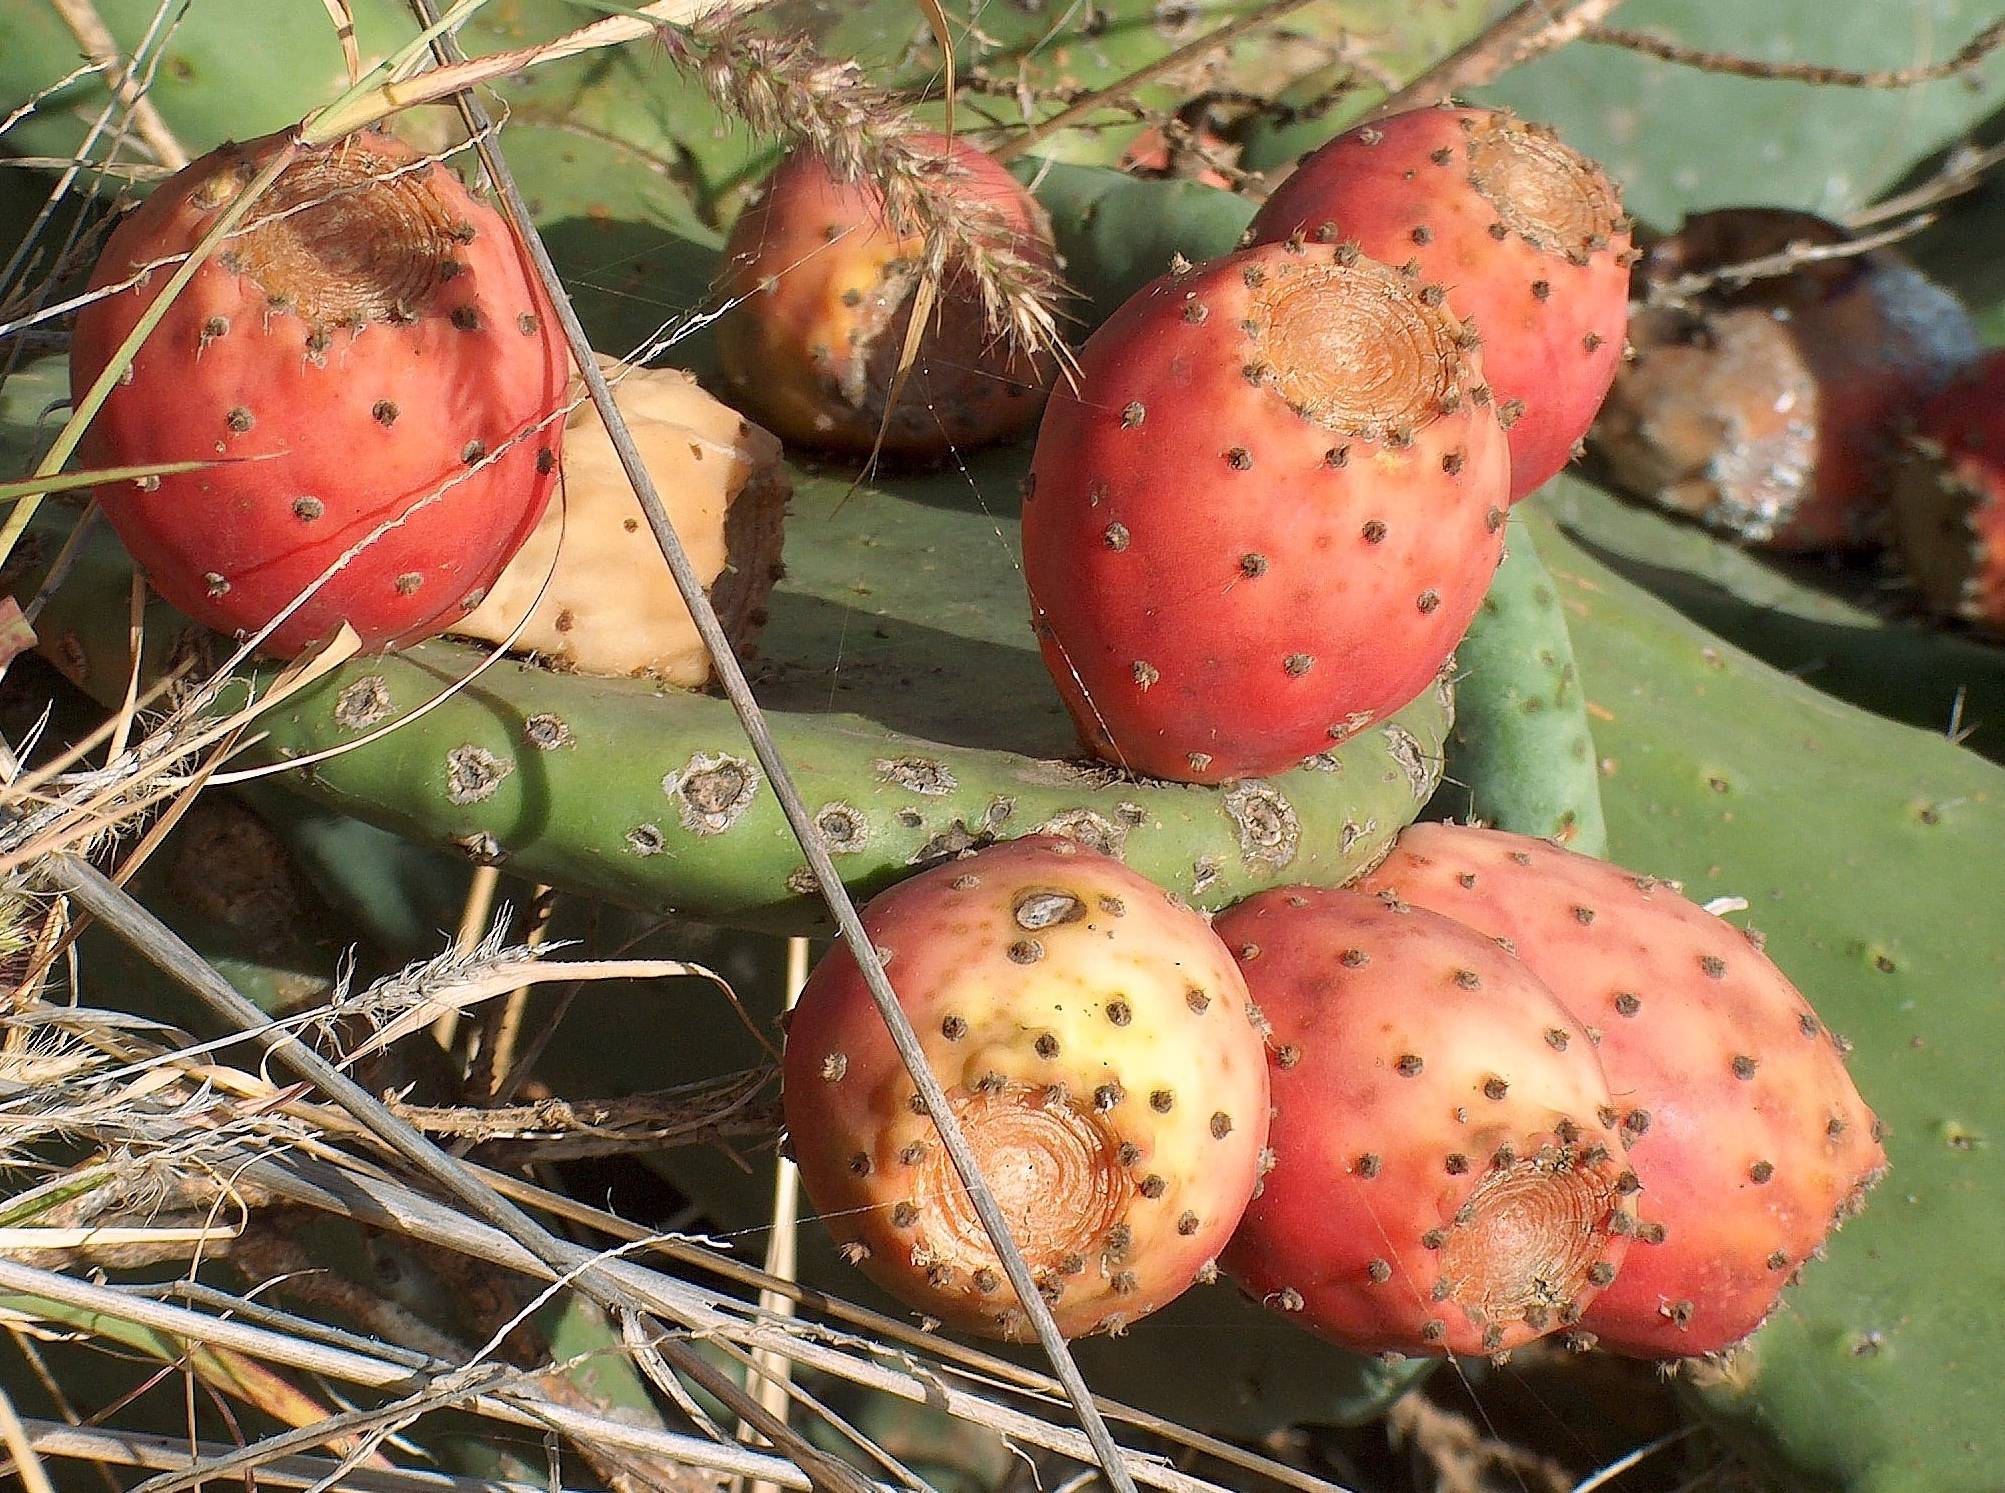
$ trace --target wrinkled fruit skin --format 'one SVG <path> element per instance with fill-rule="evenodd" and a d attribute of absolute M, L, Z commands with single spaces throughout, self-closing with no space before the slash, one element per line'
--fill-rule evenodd
<path fill-rule="evenodd" d="M 1628 1199 L 1637 1190 L 1612 1121 L 1610 1091 L 1587 1035 L 1539 980 L 1491 941 L 1433 913 L 1349 892 L 1297 887 L 1260 893 L 1216 920 L 1271 1028 L 1275 1164 L 1220 1265 L 1250 1294 L 1350 1348 L 1412 1354 L 1499 1353 L 1574 1322 L 1620 1267 L 1636 1223 Z"/>
<path fill-rule="evenodd" d="M 1235 964 L 1202 918 L 1115 861 L 1055 836 L 1031 836 L 932 868 L 873 899 L 862 918 L 1062 1332 L 1070 1337 L 1132 1323 L 1206 1278 L 1251 1195 L 1267 1133 L 1269 1088 L 1259 1032 Z M 786 1120 L 806 1191 L 849 1257 L 880 1286 L 919 1310 L 965 1332 L 1006 1339 L 1028 1336 L 1028 1324 L 850 955 L 838 946 L 812 972 L 790 1026 L 784 1066 Z"/>
<path fill-rule="evenodd" d="M 1524 836 L 1432 823 L 1403 832 L 1391 857 L 1360 884 L 1450 916 L 1508 944 L 1591 1032 L 1617 1101 L 1630 1160 L 1646 1189 L 1646 1223 L 1613 1286 L 1590 1305 L 1582 1323 L 1609 1350 L 1650 1358 L 1695 1355 L 1729 1348 L 1760 1325 L 1797 1269 L 1820 1248 L 1833 1225 L 1857 1209 L 1886 1164 L 1877 1123 L 1844 1070 L 1840 1042 L 1746 933 L 1683 898 L 1671 886 Z"/>
<path fill-rule="evenodd" d="M 1597 165 L 1563 145 L 1550 130 L 1493 110 L 1430 107 L 1401 113 L 1349 131 L 1310 154 L 1271 196 L 1251 226 L 1256 241 L 1352 242 L 1366 253 L 1448 288 L 1452 310 L 1471 321 L 1482 340 L 1483 365 L 1508 422 L 1512 502 L 1529 494 L 1566 465 L 1605 396 L 1621 362 L 1629 295 L 1630 232 L 1616 188 Z"/>
<path fill-rule="evenodd" d="M 1428 686 L 1466 628 L 1500 559 L 1509 456 L 1477 362 L 1437 291 L 1346 249 L 1269 244 L 1156 280 L 1125 303 L 1084 345 L 1077 390 L 1057 390 L 1041 427 L 1022 513 L 1024 568 L 1045 662 L 1089 751 L 1103 760 L 1151 776 L 1208 783 L 1287 770 L 1403 705 Z"/>
<path fill-rule="evenodd" d="M 966 269 L 951 268 L 888 426 L 882 417 L 908 327 L 923 240 L 901 234 L 887 221 L 884 195 L 868 180 L 838 181 L 821 156 L 803 150 L 783 162 L 733 228 L 724 253 L 723 290 L 737 305 L 718 323 L 719 348 L 725 375 L 738 402 L 783 439 L 836 452 L 868 454 L 883 431 L 883 451 L 923 459 L 1015 435 L 1037 419 L 1054 364 L 988 325 L 979 292 Z M 971 144 L 921 133 L 914 143 L 939 154 L 957 200 L 991 216 L 1016 256 L 1049 268 L 1055 253 L 1044 209 L 1002 166 Z"/>
<path fill-rule="evenodd" d="M 1978 334 L 1959 302 L 1893 251 L 1880 251 L 1804 264 L 1789 274 L 1717 286 L 1637 311 L 1629 329 L 1636 356 L 1620 373 L 1590 437 L 1594 454 L 1617 486 L 1752 543 L 1783 551 L 1855 550 L 1881 541 L 1898 425 L 1907 413 L 1978 353 Z M 1636 274 L 1637 299 L 1661 298 L 1675 281 L 1783 252 L 1792 243 L 1829 246 L 1849 237 L 1839 226 L 1801 211 L 1741 208 L 1699 214 L 1647 252 Z"/>
<path fill-rule="evenodd" d="M 660 555 L 658 544 L 582 379 L 574 379 L 562 462 L 563 492 L 494 583 L 480 607 L 453 628 L 454 633 L 535 653 L 550 667 L 603 676 L 646 676 L 683 688 L 702 688 L 712 679 L 713 661 Z M 735 652 L 748 658 L 766 618 L 766 599 L 780 577 L 784 519 L 792 488 L 779 441 L 701 388 L 693 374 L 674 369 L 628 368 L 601 353 L 596 359 L 666 512 Z"/>
<path fill-rule="evenodd" d="M 1893 489 L 1895 530 L 1903 563 L 1936 612 L 2005 636 L 2005 357 L 1994 353 L 1923 409 Z"/>
<path fill-rule="evenodd" d="M 534 270 L 504 219 L 471 196 L 453 175 L 386 136 L 364 132 L 326 150 L 302 152 L 233 238 L 195 272 L 92 423 L 83 450 L 92 466 L 221 459 L 224 465 L 97 492 L 108 518 L 157 591 L 174 606 L 215 629 L 242 633 L 263 626 L 353 544 L 434 494 L 435 498 L 374 542 L 270 636 L 266 651 L 291 655 L 347 619 L 369 648 L 410 643 L 444 630 L 470 611 L 537 522 L 555 482 L 567 358 Z M 111 234 L 91 280 L 98 289 L 128 280 L 144 266 L 189 251 L 284 140 L 277 135 L 215 151 L 167 180 Z M 72 345 L 72 390 L 83 396 L 172 274 L 162 266 L 136 286 L 88 304 L 77 317 Z"/>

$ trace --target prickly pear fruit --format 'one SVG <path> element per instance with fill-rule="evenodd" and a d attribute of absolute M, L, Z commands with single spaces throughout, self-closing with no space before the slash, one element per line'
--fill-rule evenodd
<path fill-rule="evenodd" d="M 407 643 L 442 631 L 468 613 L 538 520 L 554 483 L 567 358 L 535 271 L 507 223 L 444 169 L 384 135 L 364 132 L 326 149 L 303 150 L 221 250 L 199 268 L 150 336 L 90 427 L 84 452 L 94 466 L 220 459 L 221 465 L 99 491 L 105 514 L 162 597 L 205 624 L 227 631 L 257 630 L 380 526 L 383 531 L 270 635 L 268 651 L 293 654 L 345 618 L 369 647 Z M 157 296 L 176 257 L 187 254 L 288 137 L 282 134 L 213 151 L 164 182 L 109 237 L 91 281 L 103 294 L 77 314 L 70 379 L 77 396 L 90 387 Z"/>
<path fill-rule="evenodd" d="M 1723 1350 L 1760 1326 L 1795 1271 L 1820 1248 L 1833 1225 L 1856 1209 L 1886 1164 L 1877 1122 L 1844 1071 L 1841 1043 L 1747 933 L 1694 905 L 1665 883 L 1526 837 L 1455 825 L 1427 824 L 1402 833 L 1390 858 L 1360 884 L 1457 919 L 1502 941 L 1565 1002 L 1593 1039 L 1615 1094 L 1630 1160 L 1647 1188 L 1647 1220 L 1614 1285 L 1589 1306 L 1582 1323 L 1607 1348 L 1641 1357 L 1675 1357 Z"/>
<path fill-rule="evenodd" d="M 1958 301 L 1891 250 L 1801 263 L 1788 273 L 1736 279 L 1731 268 L 1782 254 L 1794 244 L 1819 248 L 1845 243 L 1847 231 L 1811 214 L 1784 209 L 1736 208 L 1698 214 L 1646 252 L 1635 277 L 1640 308 L 1629 328 L 1636 358 L 1620 372 L 1591 434 L 1591 447 L 1615 485 L 1753 543 L 1786 551 L 1857 549 L 1881 537 L 1897 426 L 1904 414 L 1978 354 L 1978 334 Z"/>
<path fill-rule="evenodd" d="M 1446 285 L 1455 313 L 1469 319 L 1482 340 L 1483 361 L 1509 432 L 1512 501 L 1524 497 L 1562 469 L 1592 421 L 1621 363 L 1629 286 L 1630 234 L 1617 190 L 1598 165 L 1565 146 L 1551 130 L 1496 110 L 1432 107 L 1397 114 L 1343 133 L 1305 158 L 1277 189 L 1250 226 L 1256 241 L 1348 242 L 1420 279 Z"/>
<path fill-rule="evenodd" d="M 1896 536 L 1903 562 L 1935 611 L 2005 635 L 2005 353 L 1993 353 L 1922 409 L 1898 472 L 1893 503 Z"/>
<path fill-rule="evenodd" d="M 1022 515 L 1025 574 L 1045 661 L 1087 747 L 1104 761 L 1159 777 L 1206 783 L 1286 770 L 1409 701 L 1430 683 L 1471 619 L 1500 557 L 1509 463 L 1505 442 L 1468 340 L 1439 291 L 1347 248 L 1268 244 L 1160 278 L 1131 298 L 1084 345 L 1077 388 L 1055 392 L 1040 431 Z"/>
<path fill-rule="evenodd" d="M 1620 1266 L 1636 1224 L 1628 1199 L 1637 1189 L 1612 1121 L 1610 1091 L 1587 1034 L 1541 982 L 1491 941 L 1435 913 L 1351 892 L 1297 887 L 1260 892 L 1216 920 L 1271 1028 L 1275 1163 L 1220 1264 L 1248 1292 L 1351 1348 L 1422 1354 L 1502 1352 L 1576 1320 Z"/>
<path fill-rule="evenodd" d="M 886 426 L 884 415 L 923 268 L 923 240 L 894 222 L 884 191 L 869 180 L 840 178 L 825 157 L 805 149 L 782 162 L 734 226 L 726 246 L 722 286 L 735 305 L 718 325 L 719 347 L 725 378 L 743 406 L 784 439 L 834 451 L 869 453 L 883 431 L 883 451 L 924 458 L 1013 435 L 1036 420 L 1054 364 L 990 323 L 968 264 L 949 264 L 928 329 Z M 921 133 L 913 142 L 937 154 L 936 197 L 985 222 L 985 236 L 997 256 L 1048 274 L 1054 258 L 1050 226 L 1041 205 L 999 163 L 966 141 Z"/>
<path fill-rule="evenodd" d="M 865 925 L 1060 1329 L 1069 1336 L 1120 1327 L 1166 1304 L 1211 1270 L 1251 1195 L 1268 1126 L 1268 1077 L 1255 1015 L 1232 959 L 1202 918 L 1115 861 L 1055 836 L 1031 836 L 933 867 L 878 896 L 863 911 Z M 1027 1334 L 1024 1315 L 850 955 L 838 946 L 810 975 L 789 1029 L 784 1068 L 786 1119 L 806 1190 L 851 1259 L 880 1285 L 921 1311 L 968 1332 L 1009 1339 Z"/>

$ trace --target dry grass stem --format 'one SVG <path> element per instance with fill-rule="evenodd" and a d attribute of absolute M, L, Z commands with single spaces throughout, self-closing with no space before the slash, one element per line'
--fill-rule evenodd
<path fill-rule="evenodd" d="M 2005 18 L 1984 27 L 1950 57 L 1935 63 L 1894 69 L 1858 70 L 1806 62 L 1769 62 L 1686 46 L 1649 32 L 1594 26 L 1582 32 L 1585 40 L 1630 50 L 1666 62 L 1710 72 L 1758 80 L 1802 82 L 1811 85 L 1894 91 L 1962 76 L 2005 44 Z"/>
<path fill-rule="evenodd" d="M 90 0 L 49 0 L 92 62 L 105 72 L 116 100 L 130 112 L 131 127 L 159 164 L 175 171 L 186 165 L 190 158 L 120 55 L 115 39 Z"/>
<path fill-rule="evenodd" d="M 1496 20 L 1478 36 L 1388 96 L 1366 116 L 1376 118 L 1437 102 L 1491 82 L 1517 65 L 1578 37 L 1589 24 L 1605 18 L 1622 0 L 1524 0 Z"/>
<path fill-rule="evenodd" d="M 1793 242 L 1775 253 L 1700 272 L 1690 273 L 1652 288 L 1647 298 L 1650 304 L 1679 305 L 1719 288 L 1735 288 L 1760 280 L 1786 276 L 1807 265 L 1861 256 L 1904 240 L 1922 231 L 1936 220 L 1926 212 L 1882 230 L 1835 243 Z"/>

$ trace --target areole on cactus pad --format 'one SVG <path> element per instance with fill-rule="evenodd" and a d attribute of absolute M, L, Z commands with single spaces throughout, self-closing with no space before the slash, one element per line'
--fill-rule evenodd
<path fill-rule="evenodd" d="M 106 467 L 210 459 L 206 468 L 99 491 L 104 511 L 157 590 L 175 606 L 210 626 L 240 635 L 261 629 L 346 556 L 346 561 L 265 640 L 268 651 L 292 654 L 346 619 L 369 647 L 411 642 L 439 632 L 471 611 L 538 519 L 556 480 L 567 362 L 541 286 L 512 229 L 437 163 L 373 131 L 323 149 L 302 149 L 234 235 L 200 267 L 147 339 L 88 431 L 87 460 Z M 213 151 L 161 185 L 107 240 L 72 338 L 71 387 L 88 390 L 161 292 L 165 268 L 187 253 L 290 137 L 283 133 Z"/>

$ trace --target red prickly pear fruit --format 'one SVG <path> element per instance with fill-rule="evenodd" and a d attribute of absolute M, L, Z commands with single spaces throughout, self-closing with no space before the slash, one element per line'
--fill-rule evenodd
<path fill-rule="evenodd" d="M 1233 961 L 1203 918 L 1117 862 L 1057 836 L 1031 836 L 931 868 L 871 900 L 862 920 L 1059 1328 L 1067 1337 L 1124 1327 L 1208 1278 L 1253 1189 L 1268 1127 L 1269 1087 L 1257 1018 Z M 1026 1318 L 849 953 L 838 946 L 812 972 L 789 1028 L 784 1067 L 785 1116 L 804 1187 L 848 1257 L 883 1288 L 918 1310 L 966 1332 L 1007 1339 L 1027 1336 Z"/>
<path fill-rule="evenodd" d="M 1512 502 L 1531 493 L 1566 465 L 1609 389 L 1622 357 L 1629 292 L 1630 233 L 1617 189 L 1598 165 L 1564 145 L 1550 129 L 1489 109 L 1430 107 L 1401 113 L 1349 130 L 1308 155 L 1271 196 L 1250 227 L 1256 241 L 1350 242 L 1368 254 L 1448 287 L 1453 307 L 1481 336 L 1484 367 L 1499 400 L 1509 433 Z"/>
<path fill-rule="evenodd" d="M 1635 275 L 1639 308 L 1629 326 L 1635 357 L 1619 374 L 1589 438 L 1592 451 L 1615 485 L 1754 544 L 1782 551 L 1854 550 L 1882 539 L 1899 425 L 1908 412 L 1979 354 L 1977 330 L 1955 297 L 1891 250 L 1802 263 L 1786 274 L 1742 280 L 1720 272 L 1785 253 L 1794 245 L 1823 247 L 1847 243 L 1847 230 L 1811 214 L 1784 209 L 1736 208 L 1698 214 L 1646 252 Z"/>
<path fill-rule="evenodd" d="M 1024 567 L 1045 662 L 1089 751 L 1107 762 L 1162 778 L 1206 783 L 1283 771 L 1409 702 L 1430 684 L 1468 625 L 1500 558 L 1509 456 L 1477 360 L 1439 290 L 1347 249 L 1268 244 L 1159 279 L 1132 297 L 1084 345 L 1076 390 L 1055 393 L 1041 428 L 1022 512 Z"/>
<path fill-rule="evenodd" d="M 1274 1164 L 1220 1265 L 1243 1289 L 1323 1335 L 1360 1351 L 1442 1354 L 1499 1353 L 1574 1322 L 1620 1267 L 1636 1226 L 1628 1198 L 1638 1190 L 1612 1124 L 1610 1090 L 1587 1035 L 1539 980 L 1488 939 L 1431 912 L 1350 892 L 1297 887 L 1263 891 L 1216 921 L 1270 1027 Z"/>
<path fill-rule="evenodd" d="M 1993 354 L 1922 409 L 1894 488 L 1895 533 L 1906 568 L 1936 611 L 1994 633 L 2005 634 L 2005 354 Z"/>
<path fill-rule="evenodd" d="M 538 521 L 556 479 L 568 358 L 532 264 L 507 222 L 444 169 L 383 134 L 367 131 L 327 148 L 301 150 L 231 239 L 193 274 L 92 422 L 83 449 L 93 466 L 223 459 L 222 465 L 98 491 L 106 515 L 157 592 L 204 625 L 243 634 L 263 627 L 352 547 L 401 515 L 269 636 L 267 652 L 293 654 L 346 619 L 370 648 L 410 643 L 445 630 L 469 613 Z M 70 381 L 81 398 L 159 294 L 178 256 L 186 255 L 289 137 L 279 134 L 213 151 L 166 181 L 110 235 L 90 283 L 104 293 L 76 316 Z"/>
<path fill-rule="evenodd" d="M 1527 837 L 1460 826 L 1427 824 L 1403 832 L 1390 858 L 1360 884 L 1460 920 L 1508 945 L 1586 1026 L 1617 1097 L 1629 1160 L 1646 1186 L 1647 1219 L 1615 1283 L 1589 1306 L 1582 1324 L 1613 1352 L 1660 1358 L 1718 1352 L 1759 1327 L 1798 1267 L 1820 1249 L 1833 1225 L 1854 1211 L 1886 1165 L 1877 1123 L 1842 1064 L 1842 1046 L 1750 935 L 1681 897 L 1670 885 Z"/>
<path fill-rule="evenodd" d="M 803 149 L 784 160 L 736 223 L 727 242 L 722 285 L 734 304 L 717 328 L 723 373 L 742 405 L 783 439 L 832 451 L 868 454 L 882 435 L 884 451 L 921 459 L 1015 435 L 1037 419 L 1055 363 L 1046 352 L 1027 350 L 1009 330 L 992 326 L 974 276 L 965 263 L 951 265 L 888 425 L 884 412 L 904 344 L 921 267 L 924 240 L 896 225 L 883 189 L 866 179 L 842 179 L 822 155 Z M 1055 249 L 1044 208 L 997 161 L 967 142 L 920 132 L 912 144 L 934 155 L 935 191 L 974 219 L 985 218 L 997 250 L 1044 276 L 1055 267 Z"/>

